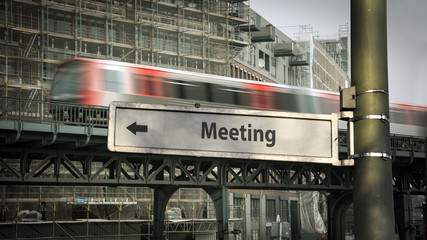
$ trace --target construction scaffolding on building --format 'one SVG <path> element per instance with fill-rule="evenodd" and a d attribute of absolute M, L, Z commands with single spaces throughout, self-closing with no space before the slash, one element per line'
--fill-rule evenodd
<path fill-rule="evenodd" d="M 294 80 L 290 85 L 300 86 L 317 89 L 338 92 L 340 88 L 346 87 L 350 85 L 350 79 L 348 73 L 349 68 L 348 35 L 348 29 L 345 25 L 340 27 L 340 34 L 339 38 L 332 38 L 322 39 L 318 36 L 315 35 L 312 27 L 308 25 L 301 25 L 296 38 L 297 42 L 296 50 L 300 53 L 295 56 L 293 55 L 291 64 L 295 67 L 296 76 Z"/>
<path fill-rule="evenodd" d="M 86 0 L 6 0 L 0 3 L 0 59 L 2 80 L 1 85 L 1 96 L 28 98 L 43 100 L 49 90 L 56 65 L 67 59 L 79 57 L 105 59 L 220 75 L 228 75 L 230 62 L 250 41 L 250 31 L 240 32 L 240 26 L 249 24 L 249 5 L 243 0 L 172 0 L 158 1 L 136 0 L 108 0 L 102 1 Z"/>
<path fill-rule="evenodd" d="M 124 239 L 152 239 L 153 217 L 152 207 L 154 203 L 153 196 L 153 189 L 142 187 L 113 187 L 41 186 L 2 186 L 1 193 L 0 237 L 7 239 L 44 238 L 44 239 L 77 238 L 96 239 L 115 238 L 120 237 Z M 212 201 L 204 190 L 200 189 L 183 188 L 177 190 L 169 201 L 165 213 L 166 226 L 165 233 L 169 240 L 176 234 L 186 234 L 215 236 L 217 229 L 215 210 Z M 230 224 L 240 229 L 244 226 L 242 216 L 238 217 L 230 218 Z M 238 211 L 239 207 L 230 206 L 231 212 Z"/>
<path fill-rule="evenodd" d="M 70 58 L 88 58 L 103 59 L 239 78 L 256 81 L 278 82 L 296 86 L 317 87 L 311 83 L 313 72 L 313 41 L 311 37 L 298 39 L 297 43 L 283 36 L 270 24 L 251 9 L 248 1 L 240 0 L 5 0 L 0 2 L 0 97 L 27 99 L 24 112 L 44 116 L 43 111 L 47 109 L 47 101 L 56 65 Z M 150 238 L 152 223 L 153 190 L 148 188 L 115 187 L 96 187 L 2 186 L 0 234 L 15 239 L 36 236 L 47 239 L 63 237 L 92 239 L 119 236 L 128 239 L 141 239 Z M 166 213 L 166 235 L 185 233 L 212 235 L 216 232 L 215 210 L 212 201 L 202 189 L 179 189 L 169 201 Z M 230 229 L 239 230 L 231 233 L 242 238 L 250 236 L 264 236 L 266 221 L 275 221 L 280 202 L 282 219 L 290 220 L 290 212 L 297 209 L 297 200 L 268 199 L 260 194 L 249 197 L 244 194 L 230 205 Z M 39 212 L 43 220 L 34 222 L 21 216 L 25 210 Z M 98 178 L 109 178 L 100 173 Z M 39 216 L 30 212 L 26 216 Z"/>
<path fill-rule="evenodd" d="M 297 43 L 295 49 L 295 55 L 291 57 L 290 65 L 294 67 L 295 77 L 290 79 L 291 80 L 290 85 L 311 88 L 311 70 L 312 66 L 311 66 L 313 55 L 312 49 L 313 43 L 313 28 L 308 25 L 299 25 L 299 31 L 296 35 L 296 39 Z"/>

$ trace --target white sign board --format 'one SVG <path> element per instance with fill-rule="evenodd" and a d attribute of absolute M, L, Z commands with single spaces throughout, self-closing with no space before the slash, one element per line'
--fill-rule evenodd
<path fill-rule="evenodd" d="M 212 157 L 266 160 L 295 161 L 323 163 L 334 163 L 338 161 L 338 120 L 337 115 L 322 115 L 250 110 L 207 108 L 142 104 L 136 103 L 112 102 L 110 106 L 110 114 L 108 130 L 108 147 L 110 151 L 124 152 Z"/>

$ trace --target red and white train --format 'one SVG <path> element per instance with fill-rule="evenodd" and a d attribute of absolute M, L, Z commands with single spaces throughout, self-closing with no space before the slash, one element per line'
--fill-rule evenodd
<path fill-rule="evenodd" d="M 76 58 L 64 62 L 57 67 L 50 93 L 51 100 L 78 103 L 82 104 L 107 106 L 113 101 L 140 102 L 158 104 L 193 105 L 197 103 L 204 107 L 242 108 L 286 111 L 295 112 L 328 114 L 339 111 L 339 93 L 275 84 L 244 80 L 226 77 L 182 71 L 135 64 L 103 60 Z M 391 131 L 396 134 L 427 137 L 427 106 L 392 103 L 390 109 Z"/>

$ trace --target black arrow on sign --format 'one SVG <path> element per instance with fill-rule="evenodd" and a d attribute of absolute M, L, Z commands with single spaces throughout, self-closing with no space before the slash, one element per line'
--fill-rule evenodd
<path fill-rule="evenodd" d="M 130 131 L 135 135 L 136 135 L 136 132 L 148 132 L 148 126 L 146 125 L 137 125 L 137 123 L 135 122 L 133 123 L 126 128 Z"/>

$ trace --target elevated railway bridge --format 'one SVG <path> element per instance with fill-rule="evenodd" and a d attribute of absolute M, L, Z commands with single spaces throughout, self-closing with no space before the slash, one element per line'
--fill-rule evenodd
<path fill-rule="evenodd" d="M 0 181 L 2 185 L 42 185 L 95 186 L 146 186 L 154 189 L 153 224 L 153 232 L 155 239 L 162 235 L 165 207 L 172 194 L 179 188 L 203 188 L 211 197 L 215 205 L 219 238 L 226 236 L 228 223 L 226 209 L 228 189 L 253 189 L 325 191 L 330 192 L 328 202 L 329 239 L 342 239 L 344 234 L 341 226 L 344 208 L 352 202 L 353 166 L 334 166 L 326 164 L 237 159 L 227 159 L 109 152 L 107 146 L 108 108 L 104 107 L 75 105 L 56 102 L 43 102 L 25 99 L 2 98 L 0 108 Z M 408 201 L 406 197 L 412 194 L 425 194 L 425 181 L 426 139 L 414 136 L 391 135 L 391 153 L 393 161 L 393 180 L 396 202 Z M 346 159 L 348 151 L 346 131 L 339 131 L 339 159 Z M 396 219 L 407 219 L 407 211 L 396 211 Z M 406 228 L 409 223 L 397 220 L 400 229 Z"/>

